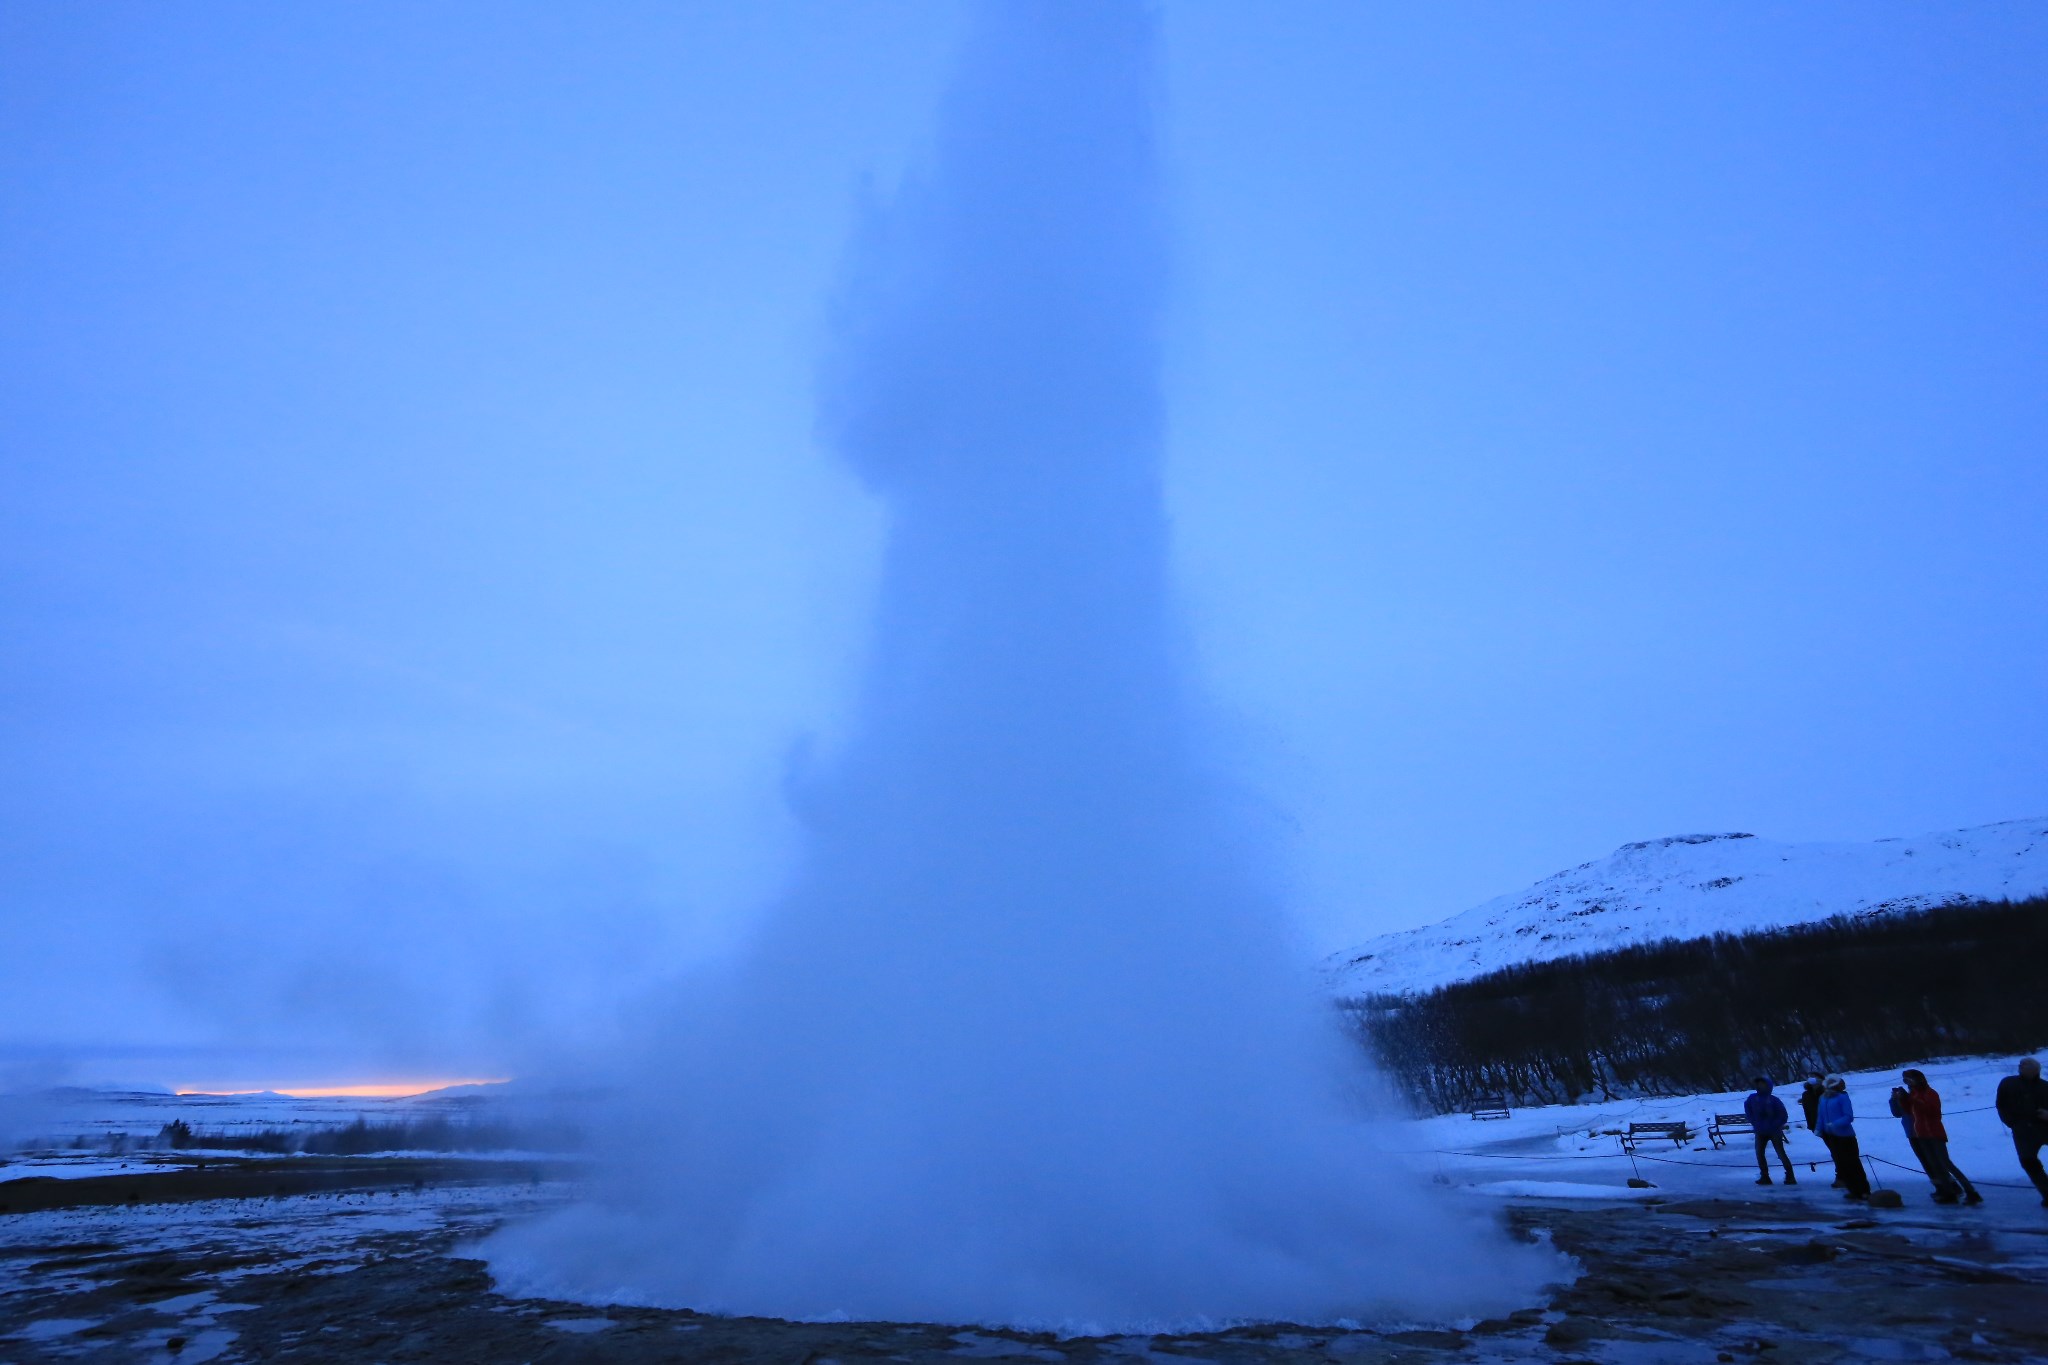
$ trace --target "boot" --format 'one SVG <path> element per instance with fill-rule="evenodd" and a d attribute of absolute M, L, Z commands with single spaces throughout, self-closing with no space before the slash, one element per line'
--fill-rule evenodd
<path fill-rule="evenodd" d="M 1755 1183 L 1762 1186 L 1768 1186 L 1773 1184 L 1772 1178 L 1766 1172 L 1761 1174 Z"/>
<path fill-rule="evenodd" d="M 1797 1184 L 1796 1176 L 1789 1168 L 1784 1175 L 1783 1183 L 1788 1186 Z"/>

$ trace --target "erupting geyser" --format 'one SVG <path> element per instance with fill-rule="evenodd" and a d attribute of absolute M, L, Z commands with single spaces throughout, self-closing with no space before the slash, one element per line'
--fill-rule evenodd
<path fill-rule="evenodd" d="M 1164 250 L 1152 142 L 1154 32 L 1146 10 L 1119 0 L 980 4 L 929 170 L 867 219 L 853 249 L 825 378 L 824 431 L 891 511 L 889 544 L 856 737 L 802 797 L 809 838 L 803 868 L 737 963 L 674 1010 L 587 1204 L 493 1240 L 493 1269 L 514 1290 L 762 1315 L 953 1321 L 1115 1330 L 1267 1319 L 1457 1316 L 1519 1305 L 1559 1261 L 1447 1206 L 1369 1142 L 1345 1045 L 1284 943 L 1255 842 L 1237 825 L 1201 745 L 1167 579 L 1157 344 Z"/>

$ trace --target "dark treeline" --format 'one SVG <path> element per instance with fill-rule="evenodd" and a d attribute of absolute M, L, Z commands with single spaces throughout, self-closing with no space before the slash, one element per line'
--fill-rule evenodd
<path fill-rule="evenodd" d="M 1815 1072 L 1873 1068 L 1937 1056 L 2027 1050 L 2048 1037 L 2048 897 L 1824 922 L 1757 934 L 1654 943 L 1502 970 L 1420 996 L 1370 996 L 1345 1002 L 1369 1046 L 1419 1103 L 1439 1111 L 1457 1110 L 1474 1094 L 1499 1093 L 1518 1103 L 1733 1090 L 1758 1073 L 1785 1080 Z"/>
<path fill-rule="evenodd" d="M 181 1149 L 351 1156 L 394 1151 L 470 1152 L 512 1150 L 566 1151 L 580 1145 L 578 1135 L 566 1128 L 433 1118 L 372 1122 L 363 1118 L 338 1126 L 299 1126 L 235 1132 L 194 1130 L 182 1119 L 165 1125 L 158 1135 L 158 1145 Z"/>

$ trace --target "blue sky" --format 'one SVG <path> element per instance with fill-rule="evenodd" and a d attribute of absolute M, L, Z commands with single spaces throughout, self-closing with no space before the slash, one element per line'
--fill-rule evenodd
<path fill-rule="evenodd" d="M 265 1038 L 357 1067 L 487 1069 L 584 1025 L 624 980 L 715 947 L 774 884 L 792 837 L 778 794 L 791 745 L 839 725 L 883 529 L 876 507 L 818 445 L 810 403 L 828 293 L 863 184 L 887 187 L 917 156 L 963 17 L 956 4 L 157 6 L 37 2 L 0 11 L 0 906 L 24 978 L 0 1013 L 11 1058 Z M 1170 490 L 1186 604 L 1242 763 L 1290 845 L 1304 942 L 1324 947 L 1443 916 L 1639 837 L 1733 828 L 1789 839 L 1868 839 L 2048 812 L 2047 566 L 2048 18 L 2038 7 L 1185 4 L 1164 5 L 1176 281 L 1169 346 Z"/>

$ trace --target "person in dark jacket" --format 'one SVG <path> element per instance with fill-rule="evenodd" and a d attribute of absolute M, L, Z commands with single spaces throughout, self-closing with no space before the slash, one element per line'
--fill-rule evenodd
<path fill-rule="evenodd" d="M 1909 1149 L 1914 1151 L 1917 1159 L 1918 1149 L 1914 1144 L 1914 1122 L 1910 1105 L 1910 1092 L 1904 1084 L 1892 1087 L 1889 1099 L 1889 1108 L 1892 1115 L 1899 1119 Z"/>
<path fill-rule="evenodd" d="M 1823 1078 L 1817 1074 L 1809 1077 L 1798 1100 L 1809 1132 L 1820 1135 L 1819 1108 L 1823 1093 Z M 1838 1174 L 1833 1182 L 1833 1188 L 1842 1188 L 1844 1183 Z"/>
<path fill-rule="evenodd" d="M 2040 1152 L 2044 1144 L 2048 1144 L 2048 1082 L 2042 1079 L 2040 1062 L 2031 1057 L 2019 1061 L 2015 1074 L 2001 1080 L 1996 1092 L 1996 1107 L 1998 1115 L 2011 1131 L 2019 1163 L 2041 1196 L 2044 1207 L 2048 1207 L 2048 1173 L 2044 1173 Z"/>
<path fill-rule="evenodd" d="M 1789 1115 L 1782 1101 L 1773 1095 L 1773 1082 L 1764 1076 L 1753 1079 L 1756 1090 L 1744 1100 L 1744 1113 L 1753 1130 L 1755 1138 L 1755 1154 L 1760 1174 L 1756 1184 L 1769 1185 L 1773 1183 L 1768 1166 L 1767 1145 L 1774 1145 L 1783 1168 L 1784 1184 L 1797 1184 L 1793 1166 L 1789 1159 L 1784 1135 L 1789 1123 Z"/>
<path fill-rule="evenodd" d="M 1826 1078 L 1818 1116 L 1818 1132 L 1833 1157 L 1837 1183 L 1845 1188 L 1847 1199 L 1859 1202 L 1867 1200 L 1870 1187 L 1861 1163 L 1860 1149 L 1854 1130 L 1852 1104 L 1843 1078 L 1837 1075 Z"/>
<path fill-rule="evenodd" d="M 1906 1107 L 1912 1122 L 1911 1146 L 1935 1188 L 1933 1197 L 1937 1203 L 1954 1204 L 1960 1199 L 1969 1205 L 1982 1204 L 1982 1197 L 1949 1156 L 1946 1130 L 1941 1119 L 1940 1094 L 1932 1088 L 1923 1072 L 1910 1068 L 1901 1074 L 1907 1089 Z"/>
<path fill-rule="evenodd" d="M 1904 1085 L 1893 1087 L 1889 1100 L 1889 1108 L 1893 1116 L 1900 1119 L 1903 1133 L 1910 1147 L 1913 1137 L 1913 1119 L 1910 1111 L 1909 1092 Z"/>
<path fill-rule="evenodd" d="M 1823 1078 L 1819 1075 L 1812 1075 L 1807 1080 L 1798 1100 L 1809 1132 L 1819 1133 L 1818 1109 L 1823 1095 Z"/>

